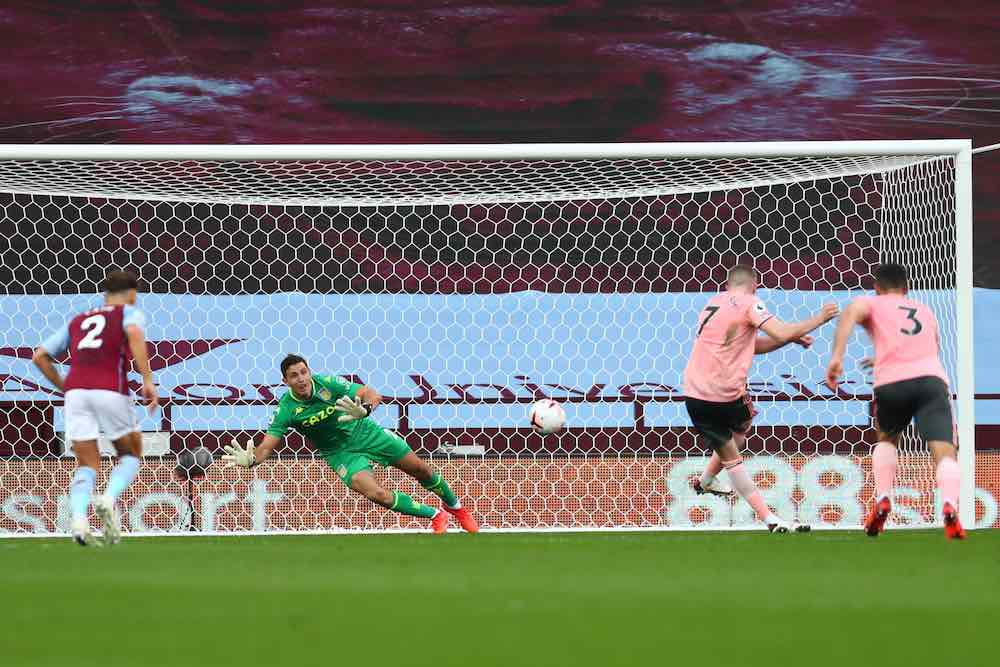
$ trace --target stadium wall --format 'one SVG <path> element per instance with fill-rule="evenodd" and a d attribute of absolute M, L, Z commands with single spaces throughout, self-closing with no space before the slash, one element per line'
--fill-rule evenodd
<path fill-rule="evenodd" d="M 485 526 L 497 528 L 540 528 L 558 526 L 601 526 L 726 527 L 752 524 L 752 509 L 741 500 L 690 496 L 688 477 L 703 469 L 705 456 L 629 456 L 599 458 L 574 456 L 530 459 L 506 456 L 488 458 L 459 456 L 434 462 Z M 264 465 L 251 474 L 215 466 L 191 486 L 190 506 L 187 483 L 175 476 L 175 462 L 168 459 L 146 461 L 136 482 L 123 497 L 126 525 L 134 532 L 203 530 L 212 531 L 426 529 L 418 520 L 381 509 L 346 489 L 322 460 L 304 459 Z M 868 458 L 830 455 L 815 458 L 760 455 L 748 459 L 746 465 L 761 486 L 764 497 L 780 513 L 820 527 L 855 526 L 863 520 L 863 510 L 873 491 Z M 6 495 L 0 502 L 0 531 L 47 533 L 69 529 L 68 483 L 74 466 L 70 460 L 7 461 L 0 468 L 0 483 Z M 1000 452 L 981 452 L 977 455 L 976 528 L 1000 527 Z M 918 507 L 941 507 L 931 482 L 925 475 L 921 483 L 902 480 L 896 491 L 895 515 L 909 527 L 931 526 L 932 519 Z M 376 475 L 420 500 L 428 494 L 396 470 L 379 470 Z M 106 462 L 101 477 L 107 477 L 111 462 Z M 910 465 L 904 456 L 900 468 Z"/>

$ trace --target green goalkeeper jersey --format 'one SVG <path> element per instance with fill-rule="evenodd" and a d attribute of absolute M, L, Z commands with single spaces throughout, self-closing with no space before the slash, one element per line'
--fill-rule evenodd
<path fill-rule="evenodd" d="M 335 406 L 337 399 L 345 395 L 353 399 L 362 385 L 351 383 L 340 376 L 314 375 L 312 396 L 308 399 L 298 398 L 290 389 L 279 400 L 278 408 L 266 433 L 277 438 L 283 438 L 290 428 L 305 436 L 319 452 L 324 456 L 340 451 L 350 442 L 351 448 L 362 447 L 382 434 L 383 430 L 369 418 L 342 423 L 337 420 L 344 412 Z"/>

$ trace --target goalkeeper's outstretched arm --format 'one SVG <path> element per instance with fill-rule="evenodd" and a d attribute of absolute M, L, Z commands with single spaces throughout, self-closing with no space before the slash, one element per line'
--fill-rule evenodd
<path fill-rule="evenodd" d="M 365 404 L 369 406 L 374 410 L 382 401 L 382 395 L 370 386 L 364 384 L 357 392 L 356 396 Z"/>
<path fill-rule="evenodd" d="M 382 400 L 382 396 L 368 385 L 359 387 L 353 399 L 346 395 L 342 396 L 337 400 L 336 405 L 343 413 L 338 418 L 338 422 L 345 423 L 368 417 Z"/>
<path fill-rule="evenodd" d="M 226 453 L 222 458 L 228 466 L 237 465 L 247 468 L 251 468 L 261 463 L 269 457 L 276 446 L 280 443 L 281 439 L 266 433 L 258 446 L 254 447 L 253 440 L 247 440 L 245 447 L 241 448 L 235 438 L 230 445 L 223 447 Z"/>

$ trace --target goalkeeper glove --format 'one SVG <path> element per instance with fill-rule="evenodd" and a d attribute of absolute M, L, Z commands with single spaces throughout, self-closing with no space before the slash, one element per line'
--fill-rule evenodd
<path fill-rule="evenodd" d="M 360 398 L 351 399 L 347 396 L 343 396 L 336 401 L 336 407 L 346 413 L 338 417 L 338 423 L 345 423 L 362 419 L 370 415 L 371 411 L 370 407 L 362 403 Z"/>
<path fill-rule="evenodd" d="M 241 449 L 237 441 L 233 439 L 230 446 L 225 446 L 224 449 L 226 453 L 222 458 L 226 463 L 227 467 L 238 465 L 247 468 L 251 468 L 257 464 L 254 445 L 252 440 L 247 440 L 245 449 Z"/>

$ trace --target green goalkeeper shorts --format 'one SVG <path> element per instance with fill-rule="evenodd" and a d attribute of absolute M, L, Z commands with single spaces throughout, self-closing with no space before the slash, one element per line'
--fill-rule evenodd
<path fill-rule="evenodd" d="M 383 466 L 389 466 L 398 461 L 412 450 L 400 436 L 388 429 L 383 429 L 381 432 L 359 444 L 348 442 L 343 448 L 325 456 L 326 461 L 346 485 L 350 486 L 352 479 L 356 473 L 366 470 L 371 470 L 372 463 L 377 463 Z"/>

